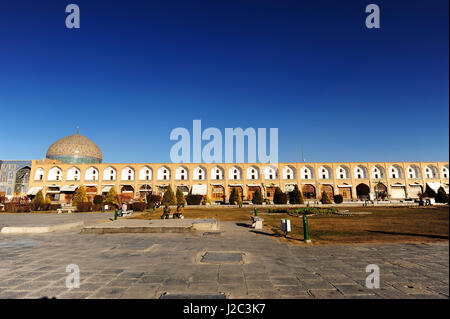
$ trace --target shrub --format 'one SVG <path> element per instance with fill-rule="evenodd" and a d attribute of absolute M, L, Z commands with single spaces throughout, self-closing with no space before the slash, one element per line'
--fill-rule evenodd
<path fill-rule="evenodd" d="M 50 204 L 48 208 L 49 210 L 53 211 L 61 208 L 61 204 Z"/>
<path fill-rule="evenodd" d="M 208 204 L 209 205 L 213 204 L 212 203 L 208 196 L 206 195 L 204 199 L 203 200 L 202 204 L 204 205 Z"/>
<path fill-rule="evenodd" d="M 147 208 L 153 208 L 153 205 L 158 202 L 160 202 L 162 201 L 162 197 L 159 195 L 148 194 L 147 197 Z"/>
<path fill-rule="evenodd" d="M 449 195 L 447 194 L 446 193 L 443 187 L 440 187 L 438 190 L 438 192 L 435 198 L 435 201 L 438 203 L 449 203 Z"/>
<path fill-rule="evenodd" d="M 35 210 L 39 210 L 41 205 L 44 204 L 44 199 L 43 195 L 42 190 L 39 190 L 35 196 L 32 201 Z"/>
<path fill-rule="evenodd" d="M 104 205 L 102 204 L 95 204 L 95 202 L 92 206 L 92 211 L 103 211 L 103 209 Z"/>
<path fill-rule="evenodd" d="M 89 202 L 88 201 L 86 193 L 86 188 L 82 185 L 80 185 L 77 189 L 74 195 L 74 197 L 72 201 L 72 205 L 75 206 L 77 206 L 78 202 L 79 203 Z"/>
<path fill-rule="evenodd" d="M 234 205 L 239 204 L 241 200 L 239 195 L 239 191 L 235 188 L 232 188 L 232 190 L 229 199 L 229 204 Z"/>
<path fill-rule="evenodd" d="M 339 194 L 338 195 L 334 195 L 333 198 L 334 202 L 337 204 L 341 204 L 343 201 L 343 196 Z"/>
<path fill-rule="evenodd" d="M 274 200 L 274 204 L 287 204 L 288 199 L 288 195 L 283 192 L 282 191 L 278 186 L 275 190 L 274 197 L 273 202 Z"/>
<path fill-rule="evenodd" d="M 93 204 L 90 202 L 80 202 L 76 205 L 78 213 L 79 212 L 91 212 L 93 207 Z"/>
<path fill-rule="evenodd" d="M 43 211 L 49 211 L 50 209 L 51 202 L 50 204 L 48 203 L 44 203 L 40 205 L 39 204 L 38 210 Z"/>
<path fill-rule="evenodd" d="M 188 194 L 190 195 L 186 196 L 186 200 L 188 205 L 200 205 L 202 201 L 203 197 L 202 195 L 196 195 Z"/>
<path fill-rule="evenodd" d="M 322 194 L 321 200 L 322 204 L 332 204 L 332 202 L 328 195 L 326 191 L 323 191 Z"/>
<path fill-rule="evenodd" d="M 263 202 L 262 194 L 260 188 L 258 187 L 255 191 L 253 195 L 252 202 L 253 204 L 257 205 L 261 205 Z"/>
<path fill-rule="evenodd" d="M 293 191 L 289 193 L 289 203 L 292 204 L 304 204 L 304 200 L 303 195 L 300 191 L 297 185 L 295 185 Z"/>
<path fill-rule="evenodd" d="M 95 195 L 93 201 L 94 204 L 102 204 L 103 202 L 103 196 L 101 195 Z"/>
<path fill-rule="evenodd" d="M 147 206 L 147 204 L 143 202 L 135 202 L 131 204 L 132 207 L 130 208 L 134 211 L 138 211 L 140 212 L 145 210 Z"/>
<path fill-rule="evenodd" d="M 5 206 L 5 211 L 15 213 L 31 212 L 33 207 L 33 204 L 29 203 L 25 204 L 21 204 L 12 202 L 13 203 L 6 203 Z"/>
<path fill-rule="evenodd" d="M 435 198 L 437 194 L 436 193 L 436 192 L 427 185 L 426 188 L 425 192 L 425 196 L 431 198 Z"/>
<path fill-rule="evenodd" d="M 182 189 L 177 188 L 176 195 L 176 201 L 178 205 L 181 205 L 186 204 L 185 196 L 184 195 L 182 191 L 180 190 Z"/>
<path fill-rule="evenodd" d="M 170 185 L 169 185 L 166 192 L 165 192 L 163 196 L 162 203 L 164 205 L 175 205 L 177 204 L 176 200 L 175 195 Z"/>
<path fill-rule="evenodd" d="M 105 199 L 104 199 L 103 203 L 108 205 L 118 207 L 119 205 L 118 197 L 115 187 L 111 187 L 111 188 L 106 195 Z"/>

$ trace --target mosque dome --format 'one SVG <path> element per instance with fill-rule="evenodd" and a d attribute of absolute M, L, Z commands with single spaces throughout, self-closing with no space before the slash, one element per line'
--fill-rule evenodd
<path fill-rule="evenodd" d="M 48 149 L 46 154 L 46 158 L 51 159 L 60 160 L 64 163 L 102 163 L 102 153 L 100 149 L 96 144 L 86 137 L 77 133 L 60 139 L 53 143 Z"/>

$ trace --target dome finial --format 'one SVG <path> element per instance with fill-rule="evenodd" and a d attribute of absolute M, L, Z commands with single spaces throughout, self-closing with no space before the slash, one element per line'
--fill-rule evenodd
<path fill-rule="evenodd" d="M 77 126 L 77 134 L 79 134 L 79 126 Z"/>

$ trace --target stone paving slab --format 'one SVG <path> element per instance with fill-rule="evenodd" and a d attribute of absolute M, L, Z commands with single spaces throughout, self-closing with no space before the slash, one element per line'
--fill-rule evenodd
<path fill-rule="evenodd" d="M 119 219 L 117 220 L 104 222 L 90 225 L 83 228 L 82 233 L 87 234 L 128 233 L 188 233 L 198 231 L 212 231 L 218 229 L 218 222 L 214 219 L 171 219 L 151 220 L 129 219 Z"/>
<path fill-rule="evenodd" d="M 224 292 L 228 298 L 431 298 L 449 298 L 449 243 L 425 244 L 378 244 L 311 246 L 289 246 L 269 236 L 253 233 L 250 229 L 231 222 L 221 222 L 221 236 L 204 236 L 200 233 L 156 234 L 80 234 L 76 231 L 34 235 L 0 235 L 0 298 L 158 298 L 165 292 L 173 294 L 203 294 Z M 220 260 L 217 264 L 200 263 L 198 257 L 208 251 L 217 252 L 239 252 L 251 257 L 238 264 L 230 264 Z M 377 264 L 380 268 L 380 289 L 369 289 L 365 287 L 366 274 L 365 269 L 368 264 Z M 80 288 L 65 288 L 67 264 L 77 264 L 80 270 Z M 5 217 L 0 214 L 0 220 Z"/>

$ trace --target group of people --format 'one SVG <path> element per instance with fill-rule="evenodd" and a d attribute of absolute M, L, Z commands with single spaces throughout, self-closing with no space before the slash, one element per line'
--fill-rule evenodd
<path fill-rule="evenodd" d="M 173 218 L 183 218 L 183 206 L 180 204 L 178 204 L 175 213 L 173 213 Z M 171 212 L 170 207 L 166 204 L 164 207 L 163 212 L 163 216 L 162 214 L 161 219 L 166 219 L 170 218 L 170 214 Z"/>

